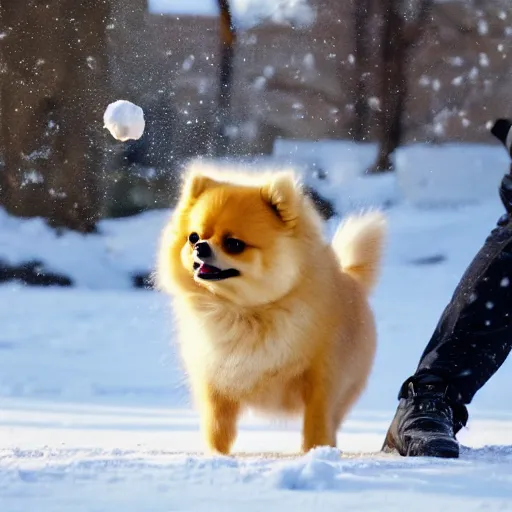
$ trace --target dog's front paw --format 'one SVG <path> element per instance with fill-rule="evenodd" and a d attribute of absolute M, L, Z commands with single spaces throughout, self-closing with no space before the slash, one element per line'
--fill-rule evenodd
<path fill-rule="evenodd" d="M 235 433 L 231 434 L 229 431 L 228 433 L 224 432 L 213 431 L 209 433 L 208 432 L 207 437 L 208 451 L 211 456 L 229 456 L 231 453 L 231 448 L 235 438 Z"/>
<path fill-rule="evenodd" d="M 240 407 L 238 403 L 209 388 L 203 407 L 202 426 L 208 448 L 211 453 L 225 456 L 229 455 L 237 434 L 237 423 Z"/>

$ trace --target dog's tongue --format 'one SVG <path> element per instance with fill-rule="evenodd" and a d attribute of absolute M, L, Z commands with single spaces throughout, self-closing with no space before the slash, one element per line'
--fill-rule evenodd
<path fill-rule="evenodd" d="M 213 266 L 209 265 L 205 263 L 202 263 L 200 269 L 200 273 L 208 274 L 213 273 L 218 273 L 219 271 L 219 269 Z"/>

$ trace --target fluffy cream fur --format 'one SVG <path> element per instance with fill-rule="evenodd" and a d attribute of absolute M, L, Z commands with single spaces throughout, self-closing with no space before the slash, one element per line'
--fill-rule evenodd
<path fill-rule="evenodd" d="M 196 401 L 201 413 L 203 431 L 210 450 L 228 454 L 236 437 L 238 416 L 248 407 L 272 414 L 301 414 L 303 418 L 303 451 L 322 445 L 336 446 L 336 430 L 364 388 L 373 363 L 377 329 L 366 297 L 376 282 L 386 227 L 384 215 L 376 212 L 351 217 L 342 224 L 331 245 L 323 239 L 321 218 L 291 172 L 248 174 L 235 169 L 229 173 L 210 168 L 194 168 L 187 174 L 179 202 L 162 236 L 157 269 L 157 285 L 171 295 L 179 331 L 181 352 Z M 189 237 L 192 232 L 209 244 L 214 254 L 209 262 L 221 270 L 236 269 L 241 275 L 223 280 L 204 280 L 193 264 L 199 260 Z M 226 236 L 245 241 L 245 248 L 239 255 L 226 251 Z"/>

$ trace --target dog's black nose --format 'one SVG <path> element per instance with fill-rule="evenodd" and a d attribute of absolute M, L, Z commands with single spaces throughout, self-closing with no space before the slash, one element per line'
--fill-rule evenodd
<path fill-rule="evenodd" d="M 199 242 L 195 245 L 195 249 L 198 257 L 202 259 L 208 258 L 212 256 L 212 251 L 210 245 L 205 241 L 201 241 L 203 242 Z"/>

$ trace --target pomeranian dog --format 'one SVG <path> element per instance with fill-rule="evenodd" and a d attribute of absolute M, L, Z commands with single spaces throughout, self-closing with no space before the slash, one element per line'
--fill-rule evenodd
<path fill-rule="evenodd" d="M 161 238 L 156 274 L 156 287 L 171 294 L 179 332 L 181 353 L 193 395 L 199 409 L 206 442 L 212 453 L 229 454 L 236 438 L 238 417 L 247 408 L 275 415 L 302 415 L 302 450 L 306 452 L 316 446 L 335 446 L 338 427 L 365 387 L 373 362 L 376 345 L 376 326 L 367 298 L 377 279 L 386 228 L 385 216 L 377 211 L 348 217 L 338 229 L 331 244 L 324 240 L 321 217 L 292 172 L 246 173 L 236 170 L 229 172 L 195 165 L 186 174 L 178 203 Z"/>

